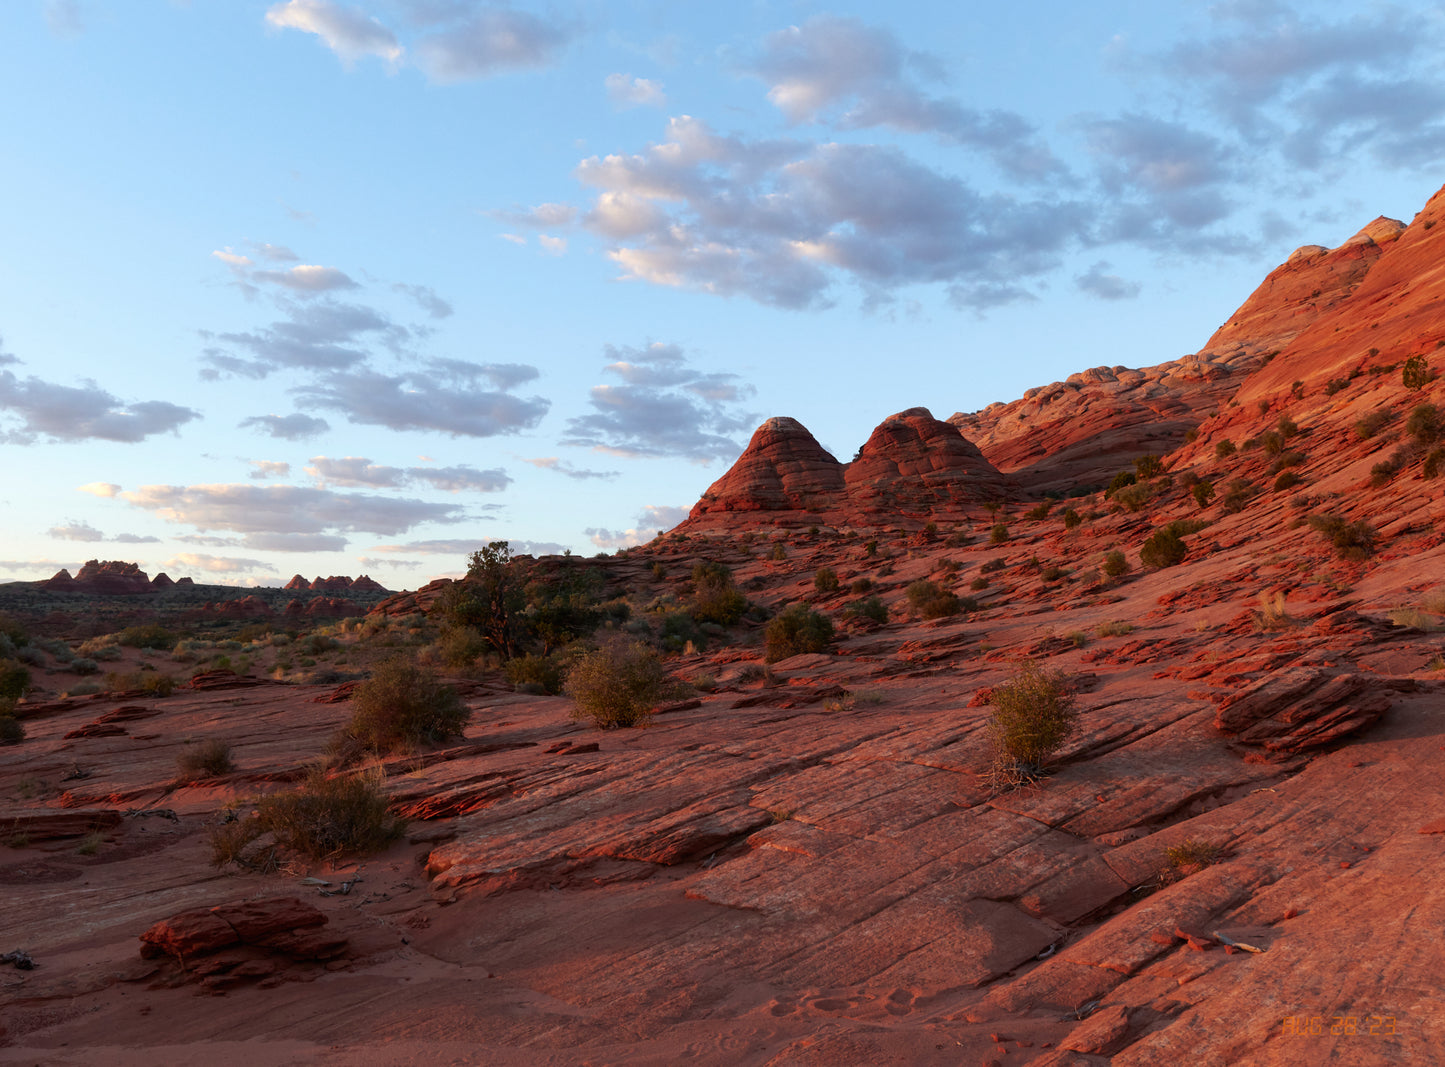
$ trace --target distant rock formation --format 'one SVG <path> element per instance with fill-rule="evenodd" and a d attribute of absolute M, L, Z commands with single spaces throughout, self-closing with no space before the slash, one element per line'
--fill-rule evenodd
<path fill-rule="evenodd" d="M 161 590 L 172 587 L 176 584 L 166 573 L 160 571 L 152 580 L 151 584 L 157 590 Z"/>
<path fill-rule="evenodd" d="M 749 512 L 768 512 L 770 521 L 843 525 L 884 521 L 904 515 L 926 516 L 994 498 L 1007 481 L 955 427 L 934 417 L 926 408 L 916 407 L 891 416 L 878 426 L 852 463 L 843 464 L 821 447 L 803 425 L 793 418 L 775 417 L 763 422 L 736 463 L 704 493 L 681 528 L 696 531 L 726 525 L 727 516 Z"/>
<path fill-rule="evenodd" d="M 93 559 L 85 563 L 77 575 L 72 577 L 67 569 L 63 569 L 50 579 L 39 584 L 48 591 L 76 593 L 91 595 L 132 595 L 153 593 L 157 590 L 146 574 L 134 563 L 119 561 L 101 561 Z"/>
<path fill-rule="evenodd" d="M 364 574 L 354 580 L 347 576 L 332 576 L 327 578 L 317 577 L 310 582 L 298 573 L 283 588 L 292 591 L 318 591 L 332 593 L 358 592 L 377 593 L 388 593 L 385 588 Z"/>

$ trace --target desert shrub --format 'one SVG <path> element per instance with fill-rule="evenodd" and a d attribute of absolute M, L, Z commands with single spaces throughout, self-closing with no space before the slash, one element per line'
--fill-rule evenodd
<path fill-rule="evenodd" d="M 1136 476 L 1141 480 L 1155 477 L 1165 472 L 1165 467 L 1160 457 L 1153 455 L 1143 455 L 1134 461 Z"/>
<path fill-rule="evenodd" d="M 669 675 L 657 653 L 642 643 L 617 636 L 604 641 L 598 648 L 578 659 L 567 676 L 564 691 L 574 701 L 573 718 L 591 718 L 597 727 L 605 729 L 634 726 L 646 723 L 658 703 L 684 696 L 688 687 Z"/>
<path fill-rule="evenodd" d="M 1431 444 L 1439 440 L 1445 433 L 1445 419 L 1437 406 L 1430 403 L 1422 403 L 1413 409 L 1405 423 L 1405 431 L 1422 444 Z"/>
<path fill-rule="evenodd" d="M 981 573 L 992 573 L 1003 569 L 1006 565 L 1005 561 L 1001 558 L 996 558 L 985 561 L 980 567 Z"/>
<path fill-rule="evenodd" d="M 1120 490 L 1137 482 L 1137 478 L 1134 472 L 1130 471 L 1119 471 L 1112 480 L 1106 490 L 1106 496 L 1112 496 Z"/>
<path fill-rule="evenodd" d="M 979 576 L 972 580 L 970 584 L 970 589 L 974 591 L 980 591 L 989 587 L 989 579 Z"/>
<path fill-rule="evenodd" d="M 406 657 L 397 657 L 383 662 L 374 669 L 370 678 L 357 685 L 352 697 L 353 717 L 342 732 L 342 739 L 370 749 L 385 752 L 403 750 L 427 743 L 442 741 L 461 735 L 471 713 L 454 688 L 441 682 L 434 672 Z"/>
<path fill-rule="evenodd" d="M 780 541 L 775 543 L 769 553 L 768 558 L 773 561 L 785 561 L 788 557 L 786 546 Z"/>
<path fill-rule="evenodd" d="M 1412 390 L 1419 390 L 1424 388 L 1433 380 L 1424 355 L 1415 355 L 1408 358 L 1405 362 L 1402 369 L 1402 381 L 1405 387 Z"/>
<path fill-rule="evenodd" d="M 151 623 L 126 627 L 117 635 L 117 643 L 129 647 L 154 649 L 160 651 L 169 651 L 174 648 L 177 641 L 176 635 L 158 623 Z"/>
<path fill-rule="evenodd" d="M 1217 442 L 1215 448 L 1216 457 L 1220 459 L 1224 459 L 1235 454 L 1237 450 L 1237 447 L 1232 440 L 1224 439 Z"/>
<path fill-rule="evenodd" d="M 1398 450 L 1386 459 L 1376 463 L 1371 468 L 1370 485 L 1374 488 L 1379 488 L 1389 483 L 1404 466 L 1406 457 L 1403 450 Z"/>
<path fill-rule="evenodd" d="M 1141 562 L 1148 566 L 1159 568 L 1164 568 L 1176 565 L 1183 561 L 1188 551 L 1187 546 L 1174 530 L 1166 526 L 1157 530 L 1145 541 L 1140 550 Z"/>
<path fill-rule="evenodd" d="M 1340 378 L 1330 380 L 1325 386 L 1324 389 L 1326 396 L 1332 396 L 1346 388 L 1348 384 L 1347 379 Z"/>
<path fill-rule="evenodd" d="M 1425 478 L 1432 479 L 1438 476 L 1445 468 L 1445 448 L 1434 448 L 1426 456 L 1422 468 L 1422 473 Z"/>
<path fill-rule="evenodd" d="M 685 612 L 666 613 L 662 618 L 659 629 L 659 643 L 664 651 L 674 653 L 683 653 L 688 651 L 688 646 L 692 645 L 692 651 L 702 651 L 706 645 L 706 636 L 701 627 L 692 616 Z"/>
<path fill-rule="evenodd" d="M 30 639 L 27 629 L 18 619 L 6 612 L 0 612 L 0 635 L 7 639 L 13 647 L 19 648 L 28 644 Z"/>
<path fill-rule="evenodd" d="M 13 706 L 6 703 L 0 703 L 0 745 L 8 745 L 19 744 L 25 740 L 26 734 L 23 724 L 7 710 Z"/>
<path fill-rule="evenodd" d="M 993 689 L 991 703 L 994 709 L 990 721 L 990 729 L 996 754 L 1000 761 L 1007 761 L 1027 775 L 1035 777 L 1075 731 L 1078 715 L 1075 706 L 1075 696 L 1066 676 L 1060 672 L 1045 670 L 1027 660 L 1019 666 L 1010 680 Z"/>
<path fill-rule="evenodd" d="M 1034 521 L 1039 521 L 1045 519 L 1048 515 L 1052 506 L 1052 501 L 1045 500 L 1032 508 L 1025 513 L 1025 518 Z"/>
<path fill-rule="evenodd" d="M 1222 849 L 1214 844 L 1191 837 L 1165 849 L 1166 869 L 1164 873 L 1166 880 L 1172 881 L 1203 869 L 1215 863 L 1222 854 Z"/>
<path fill-rule="evenodd" d="M 875 539 L 866 542 L 864 548 L 866 557 L 873 557 L 877 555 L 878 541 Z"/>
<path fill-rule="evenodd" d="M 36 647 L 47 652 L 59 663 L 68 664 L 75 658 L 75 654 L 71 649 L 68 643 L 63 640 L 55 639 L 38 639 L 31 643 Z"/>
<path fill-rule="evenodd" d="M 866 577 L 860 577 L 852 582 L 850 586 L 850 591 L 854 594 L 861 594 L 869 592 L 872 588 L 872 583 L 870 579 Z"/>
<path fill-rule="evenodd" d="M 1279 474 L 1275 480 L 1272 487 L 1274 492 L 1279 492 L 1287 490 L 1299 484 L 1304 480 L 1294 470 L 1288 470 Z"/>
<path fill-rule="evenodd" d="M 972 543 L 974 539 L 969 533 L 959 530 L 949 535 L 945 542 L 948 547 L 963 547 Z"/>
<path fill-rule="evenodd" d="M 1361 520 L 1350 522 L 1339 516 L 1331 515 L 1309 516 L 1308 523 L 1311 528 L 1329 539 L 1341 559 L 1356 561 L 1367 559 L 1374 552 L 1376 532 L 1368 522 Z"/>
<path fill-rule="evenodd" d="M 14 659 L 28 666 L 40 668 L 44 668 L 47 658 L 44 652 L 33 644 L 14 651 Z"/>
<path fill-rule="evenodd" d="M 1284 450 L 1284 437 L 1276 431 L 1271 430 L 1264 433 L 1259 439 L 1260 446 L 1268 455 L 1277 456 Z"/>
<path fill-rule="evenodd" d="M 926 619 L 934 619 L 952 616 L 959 611 L 959 599 L 956 594 L 942 589 L 933 582 L 925 580 L 912 582 L 907 588 L 906 595 L 911 607 L 918 612 Z"/>
<path fill-rule="evenodd" d="M 448 626 L 437 640 L 434 647 L 435 656 L 444 666 L 456 670 L 464 669 L 473 665 L 489 650 L 490 644 L 484 635 L 476 628 L 469 626 Z"/>
<path fill-rule="evenodd" d="M 14 701 L 23 696 L 30 686 L 31 677 L 29 669 L 18 661 L 13 659 L 0 660 L 0 701 Z"/>
<path fill-rule="evenodd" d="M 1010 539 L 1010 534 L 1007 525 L 1003 523 L 997 523 L 991 528 L 990 535 L 990 544 L 997 545 L 1005 543 Z"/>
<path fill-rule="evenodd" d="M 1131 513 L 1143 510 L 1155 495 L 1154 487 L 1146 482 L 1139 482 L 1122 488 L 1113 494 L 1113 500 Z"/>
<path fill-rule="evenodd" d="M 836 571 L 832 568 L 824 566 L 817 569 L 814 576 L 814 587 L 816 591 L 825 593 L 837 591 L 840 586 L 840 582 Z"/>
<path fill-rule="evenodd" d="M 826 651 L 834 636 L 834 627 L 827 617 L 802 605 L 794 604 L 768 622 L 765 632 L 765 662 L 772 663 L 794 655 Z"/>
<path fill-rule="evenodd" d="M 1264 590 L 1258 595 L 1259 610 L 1253 613 L 1255 628 L 1264 631 L 1285 629 L 1293 625 L 1294 621 L 1287 611 L 1286 604 L 1286 593 L 1279 589 L 1272 593 Z"/>
<path fill-rule="evenodd" d="M 1392 419 L 1392 413 L 1387 409 L 1383 409 L 1372 412 L 1358 420 L 1354 425 L 1354 431 L 1361 440 L 1372 438 L 1388 425 Z"/>
<path fill-rule="evenodd" d="M 1100 624 L 1095 630 L 1099 637 L 1123 636 L 1133 632 L 1135 628 L 1133 624 L 1120 620 L 1111 620 Z"/>
<path fill-rule="evenodd" d="M 1208 481 L 1199 481 L 1191 490 L 1194 499 L 1199 507 L 1206 507 L 1215 495 L 1215 489 L 1213 483 Z"/>
<path fill-rule="evenodd" d="M 1068 572 L 1056 565 L 1051 565 L 1041 570 L 1041 576 L 1044 581 L 1049 582 L 1053 582 L 1058 581 L 1066 577 Z"/>
<path fill-rule="evenodd" d="M 226 774 L 234 769 L 231 746 L 222 739 L 214 738 L 207 741 L 190 745 L 182 749 L 177 756 L 177 768 L 180 781 L 192 781 Z"/>
<path fill-rule="evenodd" d="M 506 661 L 503 669 L 507 679 L 518 691 L 539 694 L 557 694 L 561 692 L 565 675 L 565 660 L 559 653 L 543 655 L 529 653 Z"/>
<path fill-rule="evenodd" d="M 1277 432 L 1284 438 L 1289 438 L 1295 436 L 1300 432 L 1297 424 L 1287 415 L 1282 415 L 1277 424 Z"/>
<path fill-rule="evenodd" d="M 690 610 L 694 619 L 699 622 L 712 622 L 726 626 L 737 622 L 748 609 L 748 599 L 739 591 L 734 583 L 731 571 L 725 564 L 714 562 L 699 562 L 694 567 L 692 573 L 694 592 Z"/>
<path fill-rule="evenodd" d="M 253 817 L 255 831 L 273 833 L 278 844 L 319 860 L 349 854 L 363 854 L 383 850 L 403 834 L 406 823 L 392 815 L 379 773 L 329 777 L 321 767 L 313 769 L 300 790 L 262 798 Z"/>
<path fill-rule="evenodd" d="M 140 691 L 153 695 L 163 697 L 173 693 L 178 683 L 174 676 L 151 670 L 126 672 L 111 672 L 106 674 L 106 690 L 114 692 Z"/>
<path fill-rule="evenodd" d="M 1072 531 L 1082 524 L 1082 518 L 1075 508 L 1070 507 L 1064 511 L 1063 516 L 1065 528 Z"/>
<path fill-rule="evenodd" d="M 1286 469 L 1302 465 L 1307 459 L 1304 453 L 1294 450 L 1282 452 L 1272 466 L 1272 472 L 1277 473 Z"/>
<path fill-rule="evenodd" d="M 1128 574 L 1131 568 L 1125 555 L 1121 550 L 1115 549 L 1106 553 L 1103 558 L 1102 567 L 1103 573 L 1110 578 L 1118 578 Z"/>
<path fill-rule="evenodd" d="M 1259 488 L 1245 479 L 1236 478 L 1229 482 L 1221 502 L 1226 511 L 1236 513 L 1242 510 L 1252 498 L 1259 494 Z"/>

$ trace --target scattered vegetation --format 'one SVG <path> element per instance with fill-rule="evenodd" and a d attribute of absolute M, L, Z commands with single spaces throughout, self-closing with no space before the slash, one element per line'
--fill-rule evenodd
<path fill-rule="evenodd" d="M 997 523 L 991 528 L 990 535 L 990 544 L 997 545 L 1006 543 L 1010 538 L 1010 534 L 1007 525 L 1003 523 Z"/>
<path fill-rule="evenodd" d="M 829 593 L 837 591 L 840 585 L 839 577 L 833 568 L 824 566 L 817 569 L 814 576 L 814 587 L 818 592 Z"/>
<path fill-rule="evenodd" d="M 1220 459 L 1225 459 L 1235 454 L 1238 448 L 1233 441 L 1229 439 L 1222 439 L 1216 443 L 1215 450 L 1216 457 Z"/>
<path fill-rule="evenodd" d="M 111 692 L 140 692 L 159 697 L 169 696 L 175 689 L 178 683 L 177 679 L 172 675 L 152 670 L 139 670 L 130 672 L 109 672 L 105 676 L 106 689 Z"/>
<path fill-rule="evenodd" d="M 1096 629 L 1096 634 L 1100 637 L 1110 637 L 1127 635 L 1133 632 L 1135 628 L 1133 624 L 1125 621 L 1117 620 L 1111 620 L 1100 624 Z"/>
<path fill-rule="evenodd" d="M 692 576 L 694 590 L 691 608 L 692 617 L 699 622 L 711 622 L 725 626 L 735 624 L 748 609 L 748 601 L 734 583 L 731 571 L 726 565 L 716 562 L 700 562 L 694 565 Z"/>
<path fill-rule="evenodd" d="M 906 595 L 911 607 L 926 619 L 935 619 L 956 615 L 960 609 L 960 601 L 957 595 L 949 591 L 941 589 L 935 582 L 920 580 L 912 583 L 907 587 Z"/>
<path fill-rule="evenodd" d="M 0 701 L 16 701 L 27 692 L 31 684 L 31 673 L 22 663 L 15 660 L 0 660 Z"/>
<path fill-rule="evenodd" d="M 1260 492 L 1259 487 L 1242 478 L 1234 478 L 1227 484 L 1225 493 L 1221 500 L 1221 504 L 1225 510 L 1231 513 L 1236 513 L 1243 510 L 1250 500 L 1254 498 Z"/>
<path fill-rule="evenodd" d="M 159 624 L 152 623 L 127 627 L 117 635 L 116 642 L 126 647 L 154 649 L 160 651 L 171 651 L 177 643 L 177 635 Z"/>
<path fill-rule="evenodd" d="M 11 745 L 23 742 L 26 737 L 26 731 L 22 723 L 10 712 L 11 706 L 0 701 L 0 745 Z"/>
<path fill-rule="evenodd" d="M 406 823 L 391 815 L 380 772 L 328 777 L 320 766 L 313 769 L 300 790 L 261 798 L 254 814 L 246 820 L 257 836 L 271 832 L 279 846 L 295 850 L 317 861 L 349 854 L 367 854 L 385 849 L 402 835 Z"/>
<path fill-rule="evenodd" d="M 1263 631 L 1281 630 L 1291 627 L 1295 622 L 1286 609 L 1286 593 L 1282 590 L 1272 592 L 1261 592 L 1258 597 L 1259 609 L 1254 613 L 1254 621 L 1256 629 Z"/>
<path fill-rule="evenodd" d="M 1168 525 L 1155 531 L 1141 546 L 1140 553 L 1141 562 L 1148 566 L 1162 569 L 1181 563 L 1189 550 L 1180 536 Z"/>
<path fill-rule="evenodd" d="M 1372 438 L 1382 430 L 1392 421 L 1393 415 L 1389 409 L 1381 409 L 1370 413 L 1357 421 L 1354 425 L 1354 430 L 1358 438 L 1365 440 Z"/>
<path fill-rule="evenodd" d="M 1174 881 L 1204 869 L 1216 862 L 1222 856 L 1222 849 L 1218 846 L 1193 837 L 1189 837 L 1165 850 L 1166 869 L 1164 875 L 1165 881 Z"/>
<path fill-rule="evenodd" d="M 1433 444 L 1445 436 L 1445 418 L 1438 407 L 1431 403 L 1422 403 L 1412 410 L 1405 424 L 1405 431 L 1421 445 Z"/>
<path fill-rule="evenodd" d="M 1405 387 L 1412 390 L 1420 390 L 1425 388 L 1434 377 L 1429 370 L 1425 356 L 1417 354 L 1408 358 L 1404 363 L 1402 370 L 1402 381 Z"/>
<path fill-rule="evenodd" d="M 1128 574 L 1131 569 L 1130 565 L 1124 553 L 1118 549 L 1112 549 L 1104 555 L 1101 568 L 1106 577 L 1116 579 Z"/>
<path fill-rule="evenodd" d="M 471 713 L 452 687 L 441 682 L 435 673 L 406 656 L 396 656 L 378 665 L 370 678 L 357 686 L 352 697 L 353 717 L 340 736 L 344 743 L 379 752 L 405 751 L 424 744 L 444 741 L 461 735 Z"/>
<path fill-rule="evenodd" d="M 796 603 L 769 621 L 765 630 L 765 659 L 768 664 L 799 654 L 825 652 L 834 638 L 834 627 L 827 617 Z"/>
<path fill-rule="evenodd" d="M 1215 496 L 1215 489 L 1212 482 L 1201 480 L 1191 488 L 1191 493 L 1197 505 L 1201 508 L 1206 507 Z"/>

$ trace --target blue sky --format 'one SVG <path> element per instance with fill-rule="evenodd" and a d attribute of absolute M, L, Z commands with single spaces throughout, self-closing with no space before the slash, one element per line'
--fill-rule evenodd
<path fill-rule="evenodd" d="M 947 418 L 1096 365 L 1146 366 L 1196 350 L 1272 268 L 1301 243 L 1338 244 L 1379 213 L 1408 219 L 1445 180 L 1445 25 L 1433 6 L 1255 2 L 984 5 L 755 3 L 494 4 L 456 0 L 12 0 L 0 15 L 0 580 L 34 580 L 92 557 L 137 560 L 149 571 L 241 585 L 364 571 L 394 589 L 460 570 L 470 549 L 505 538 L 518 550 L 596 552 L 646 539 L 679 520 L 768 415 L 792 415 L 844 460 L 888 414 L 920 404 Z"/>

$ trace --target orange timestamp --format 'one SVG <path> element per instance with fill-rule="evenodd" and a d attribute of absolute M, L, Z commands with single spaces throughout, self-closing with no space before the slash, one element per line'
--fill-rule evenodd
<path fill-rule="evenodd" d="M 1299 1015 L 1285 1017 L 1282 1022 L 1284 1036 L 1306 1037 L 1311 1036 L 1393 1036 L 1396 1032 L 1396 1017 L 1392 1015 L 1367 1014 L 1363 1015 Z"/>

